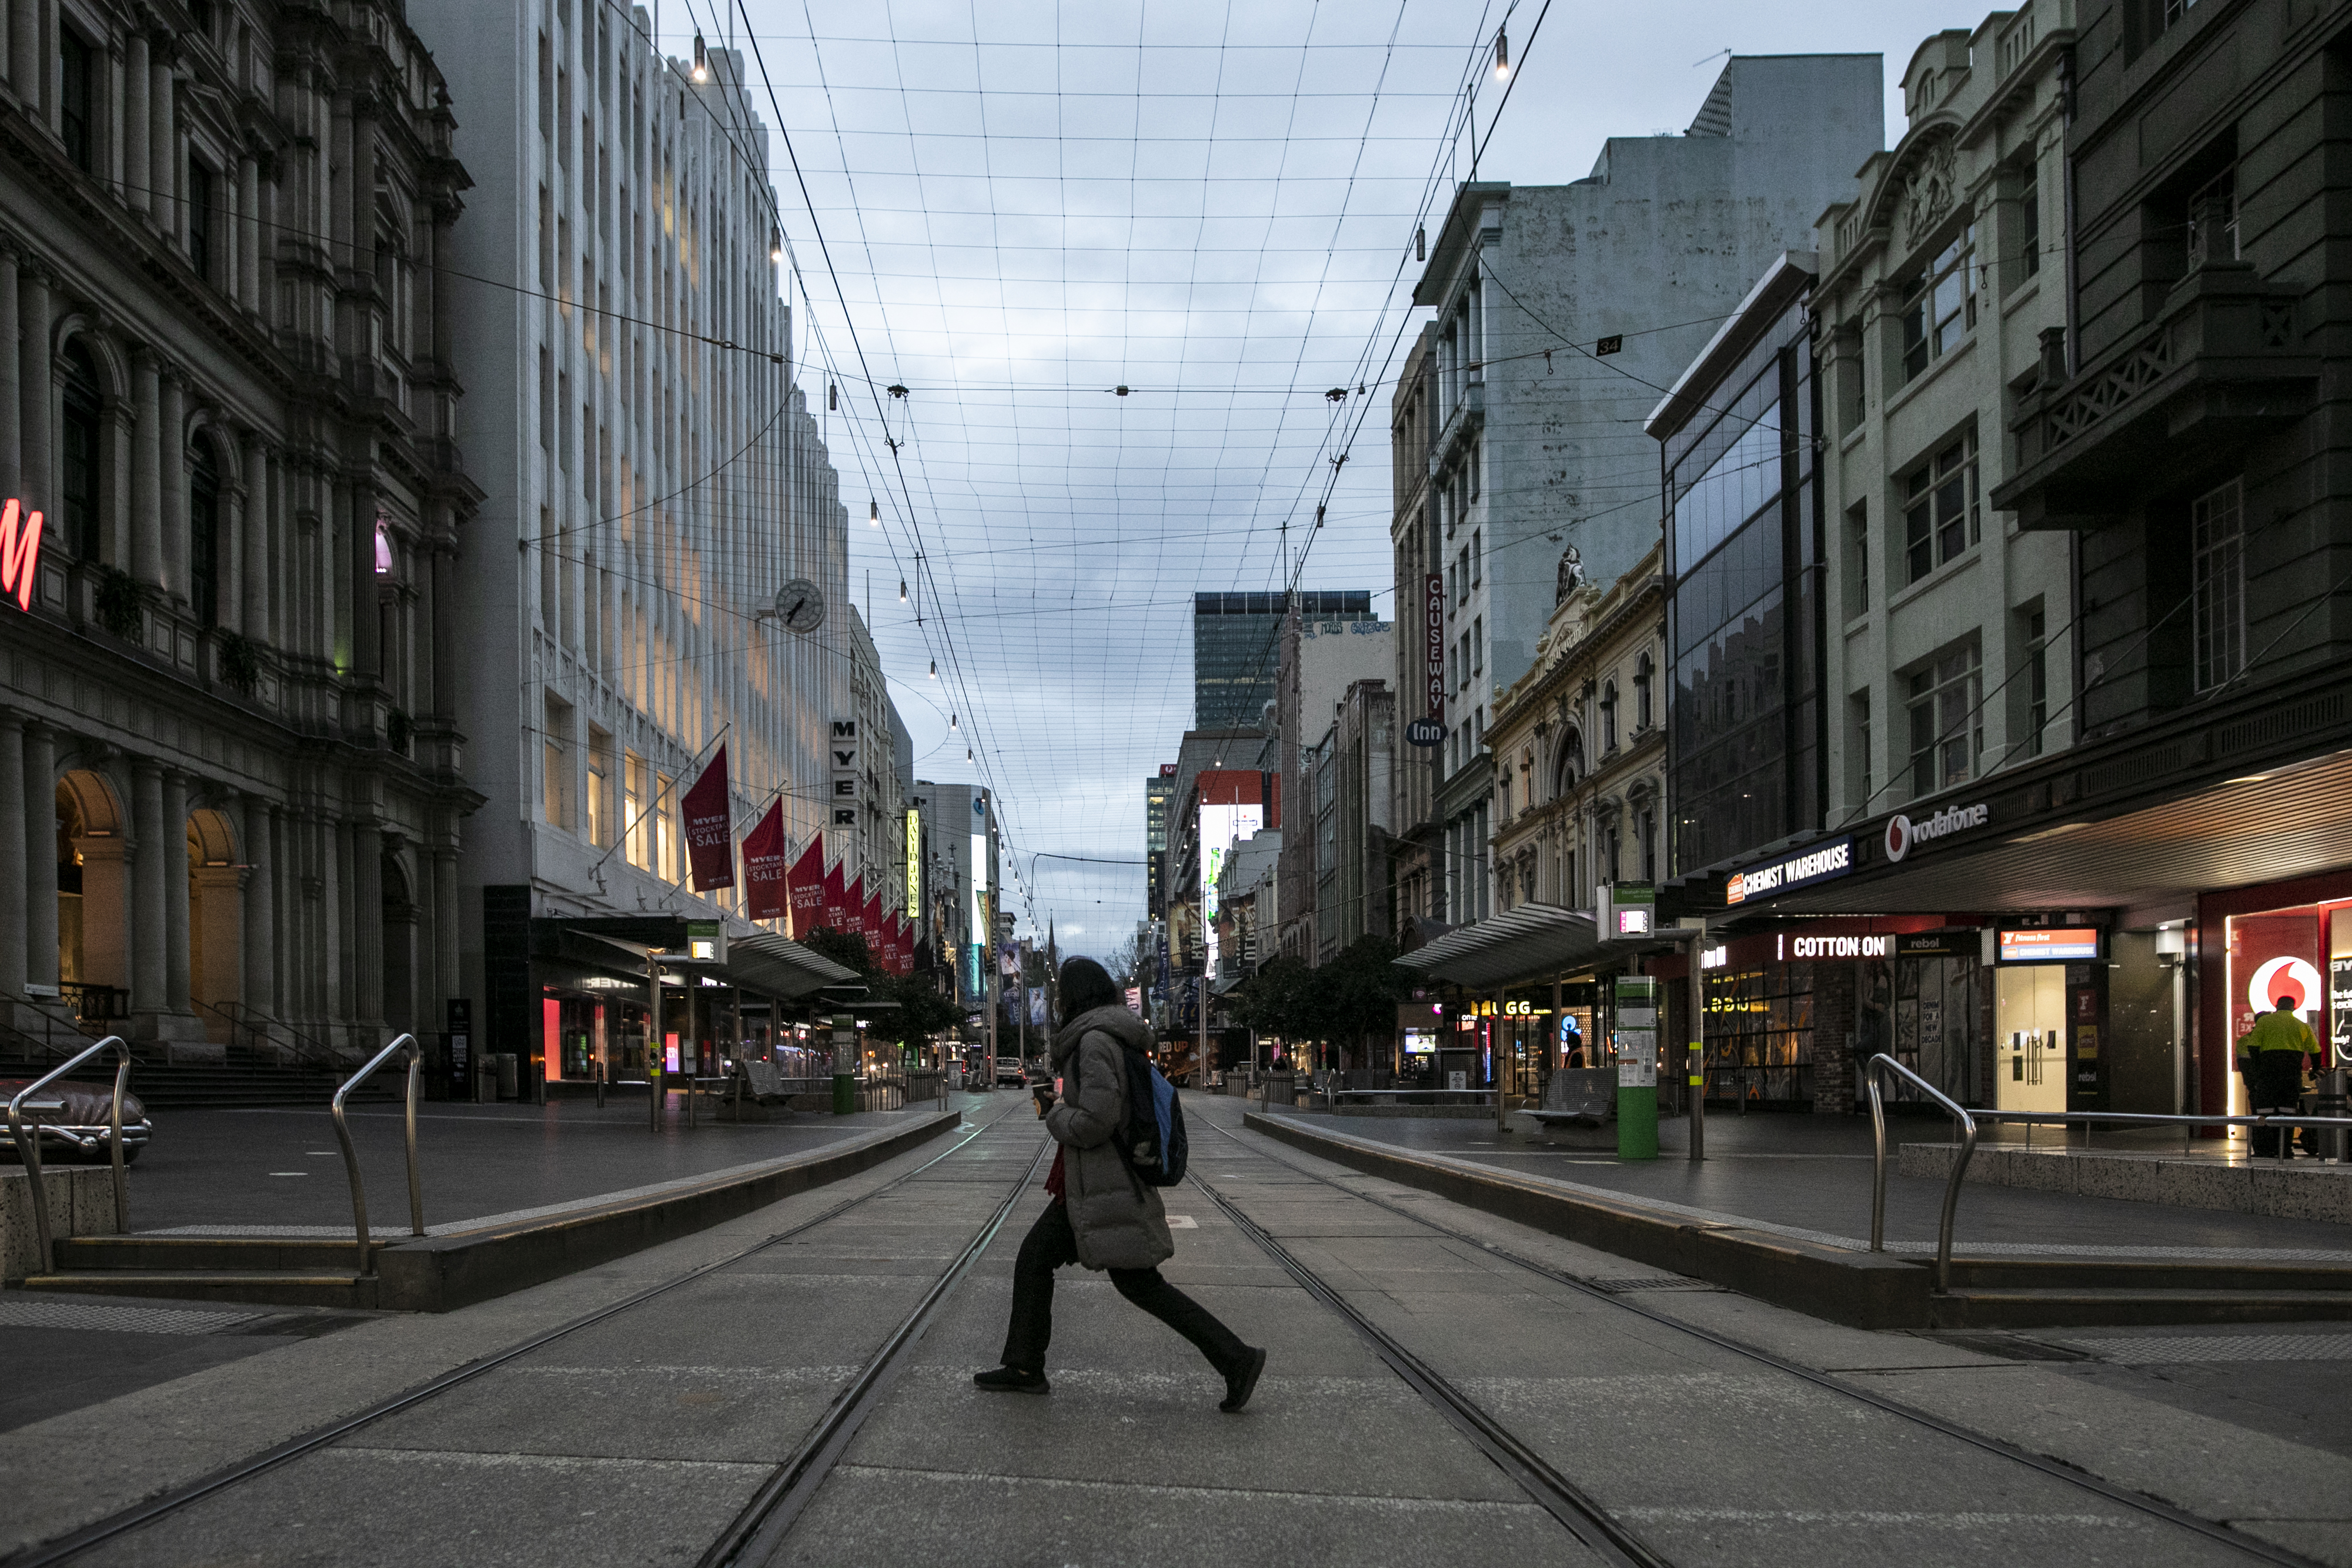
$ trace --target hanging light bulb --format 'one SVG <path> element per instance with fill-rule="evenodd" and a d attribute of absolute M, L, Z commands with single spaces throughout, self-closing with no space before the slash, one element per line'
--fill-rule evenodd
<path fill-rule="evenodd" d="M 780 228 L 772 225 L 772 237 L 771 256 L 772 262 L 781 264 L 784 259 L 784 251 L 782 244 Z"/>
<path fill-rule="evenodd" d="M 950 727 L 952 731 L 960 728 L 958 714 L 951 712 L 950 720 Z"/>
<path fill-rule="evenodd" d="M 967 759 L 968 763 L 975 761 L 974 754 L 971 748 L 968 747 L 967 753 Z"/>
<path fill-rule="evenodd" d="M 898 600 L 903 603 L 908 602 L 908 595 L 907 580 L 902 578 L 899 587 Z"/>
<path fill-rule="evenodd" d="M 1498 28 L 1495 57 L 1495 74 L 1497 80 L 1508 78 L 1510 69 L 1507 33 Z"/>
<path fill-rule="evenodd" d="M 695 81 L 701 82 L 708 79 L 708 69 L 705 39 L 698 30 L 694 37 L 692 75 Z"/>
<path fill-rule="evenodd" d="M 1415 235 L 1415 261 L 1425 262 L 1426 258 L 1425 234 L 1425 225 L 1417 225 Z"/>
<path fill-rule="evenodd" d="M 878 500 L 869 500 L 869 521 L 871 526 L 878 527 Z"/>
<path fill-rule="evenodd" d="M 936 660 L 932 659 L 929 664 L 929 678 L 938 679 L 938 672 Z"/>

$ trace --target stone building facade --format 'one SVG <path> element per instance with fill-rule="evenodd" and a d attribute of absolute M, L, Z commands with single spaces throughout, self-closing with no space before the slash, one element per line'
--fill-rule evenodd
<path fill-rule="evenodd" d="M 451 618 L 459 548 L 481 496 L 460 468 L 444 256 L 467 185 L 442 74 L 390 0 L 147 6 L 8 0 L 0 62 L 0 495 L 46 519 L 37 545 L 17 534 L 0 634 L 0 1002 L 26 1032 L 69 1015 L 184 1058 L 218 1057 L 232 1041 L 321 1060 L 437 1020 L 455 983 L 458 824 L 478 801 L 463 781 Z"/>
<path fill-rule="evenodd" d="M 1661 548 L 1655 546 L 1606 588 L 1591 584 L 1564 585 L 1530 669 L 1497 698 L 1491 737 L 1496 759 L 1493 855 L 1497 914 L 1531 903 L 1590 909 L 1601 883 L 1658 881 L 1663 872 L 1666 695 L 1664 670 L 1664 587 Z"/>

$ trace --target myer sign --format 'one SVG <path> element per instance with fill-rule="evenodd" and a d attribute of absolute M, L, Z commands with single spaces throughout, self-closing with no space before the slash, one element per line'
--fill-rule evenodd
<path fill-rule="evenodd" d="M 1729 876 L 1727 883 L 1726 903 L 1730 906 L 1846 874 L 1853 869 L 1853 840 L 1843 839 L 1833 842 L 1804 850 Z"/>
<path fill-rule="evenodd" d="M 1884 841 L 1887 861 L 1894 863 L 1902 861 L 1915 843 L 1983 826 L 1990 819 L 1989 804 L 1979 804 L 1945 809 L 1915 823 L 1906 815 L 1898 813 L 1888 819 Z"/>

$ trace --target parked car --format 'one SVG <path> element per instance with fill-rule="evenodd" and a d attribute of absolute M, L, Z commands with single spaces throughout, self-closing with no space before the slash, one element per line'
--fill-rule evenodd
<path fill-rule="evenodd" d="M 998 1057 L 996 1061 L 996 1080 L 998 1087 L 1026 1088 L 1028 1081 L 1023 1063 L 1017 1057 Z"/>
<path fill-rule="evenodd" d="M 51 1084 L 25 1107 L 24 1117 L 28 1127 L 39 1126 L 43 1165 L 106 1163 L 110 1158 L 107 1145 L 110 1133 L 112 1088 L 110 1082 L 104 1084 L 64 1082 Z M 152 1125 L 137 1096 L 126 1091 L 123 1102 L 123 1157 L 126 1164 L 134 1163 L 152 1134 Z M 0 1080 L 0 1160 L 20 1163 L 5 1114 L 5 1104 L 33 1082 L 33 1079 Z M 53 1108 L 35 1109 L 36 1103 Z"/>

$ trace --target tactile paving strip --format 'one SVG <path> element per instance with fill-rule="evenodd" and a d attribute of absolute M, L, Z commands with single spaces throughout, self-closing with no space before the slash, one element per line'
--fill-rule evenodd
<path fill-rule="evenodd" d="M 208 1334 L 272 1314 L 265 1312 L 153 1307 L 102 1305 L 79 1302 L 14 1300 L 0 1301 L 0 1326 L 178 1334 Z"/>
<path fill-rule="evenodd" d="M 2352 1361 L 2352 1333 L 2297 1334 L 2117 1337 L 2093 1339 L 2071 1338 L 2055 1342 L 2090 1354 L 2108 1362 L 2127 1364 L 2168 1364 L 2271 1361 Z"/>
<path fill-rule="evenodd" d="M 1583 1281 L 1593 1288 L 1612 1293 L 1668 1291 L 1715 1291 L 1722 1288 L 1703 1280 L 1677 1275 L 1656 1275 L 1650 1276 L 1595 1279 Z"/>

